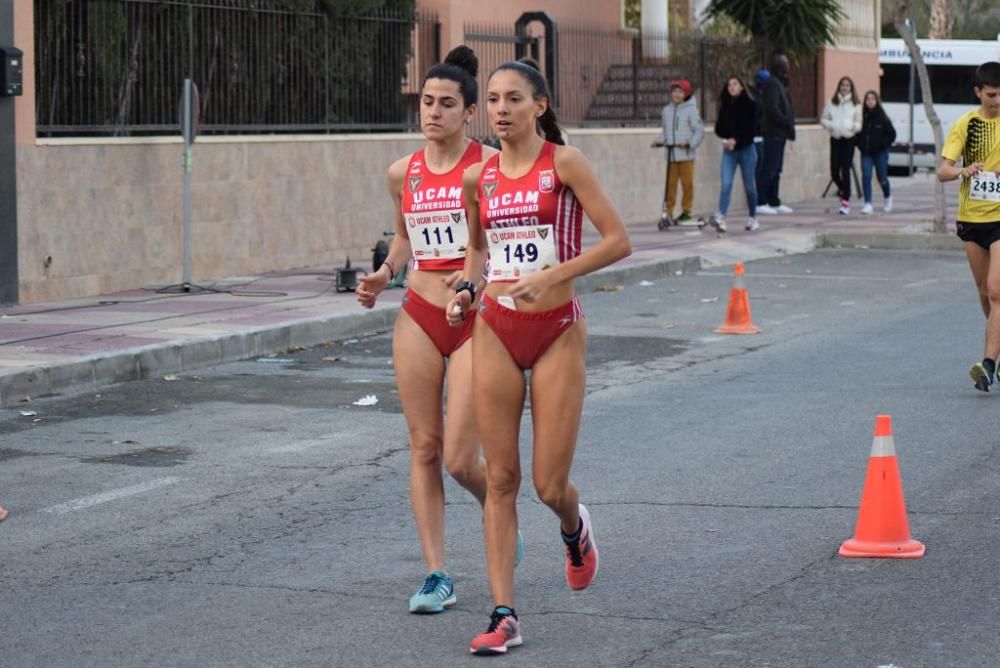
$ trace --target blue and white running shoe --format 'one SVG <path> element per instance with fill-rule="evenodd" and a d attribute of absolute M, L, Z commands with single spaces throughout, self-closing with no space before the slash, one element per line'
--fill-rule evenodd
<path fill-rule="evenodd" d="M 427 575 L 420 590 L 411 597 L 409 604 L 410 613 L 429 614 L 444 612 L 445 608 L 454 605 L 457 601 L 452 580 L 448 575 L 441 571 L 434 571 Z"/>

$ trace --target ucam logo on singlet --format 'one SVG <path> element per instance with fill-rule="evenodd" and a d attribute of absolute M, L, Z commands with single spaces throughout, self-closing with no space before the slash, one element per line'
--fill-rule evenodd
<path fill-rule="evenodd" d="M 413 193 L 413 202 L 417 204 L 428 201 L 448 200 L 452 202 L 460 202 L 462 194 L 462 189 L 461 186 L 449 187 L 430 188 L 420 191 L 410 188 Z"/>

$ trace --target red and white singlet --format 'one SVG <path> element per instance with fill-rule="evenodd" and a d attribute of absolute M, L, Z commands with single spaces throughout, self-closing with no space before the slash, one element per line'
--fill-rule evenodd
<path fill-rule="evenodd" d="M 555 143 L 545 142 L 532 168 L 522 177 L 515 179 L 504 176 L 499 169 L 500 154 L 493 155 L 484 165 L 478 185 L 480 221 L 485 230 L 489 248 L 488 282 L 512 282 L 527 274 L 540 271 L 580 255 L 583 211 L 572 190 L 560 182 L 554 164 Z"/>
<path fill-rule="evenodd" d="M 415 270 L 462 270 L 468 239 L 467 219 L 462 199 L 462 180 L 464 171 L 470 166 L 482 161 L 482 144 L 471 142 L 456 167 L 444 174 L 436 174 L 427 169 L 424 149 L 415 152 L 410 159 L 402 195 L 401 208 L 413 254 Z"/>

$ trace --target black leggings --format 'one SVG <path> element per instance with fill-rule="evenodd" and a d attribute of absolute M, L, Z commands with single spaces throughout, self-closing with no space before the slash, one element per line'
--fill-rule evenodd
<path fill-rule="evenodd" d="M 837 186 L 840 199 L 849 201 L 851 197 L 851 171 L 854 153 L 854 138 L 831 138 L 830 142 L 832 177 Z"/>

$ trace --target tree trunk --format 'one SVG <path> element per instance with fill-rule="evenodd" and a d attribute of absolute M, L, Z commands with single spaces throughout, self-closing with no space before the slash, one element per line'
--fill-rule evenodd
<path fill-rule="evenodd" d="M 906 43 L 910 56 L 914 63 L 920 84 L 924 109 L 929 123 L 933 131 L 936 160 L 941 156 L 943 142 L 943 134 L 940 119 L 934 110 L 932 92 L 928 72 L 915 38 L 909 27 L 905 23 L 910 0 L 899 0 L 895 11 L 894 24 L 897 31 Z M 945 223 L 947 214 L 946 209 L 943 183 L 935 178 L 935 200 L 933 224 L 933 232 L 946 233 Z"/>
<path fill-rule="evenodd" d="M 951 39 L 955 16 L 954 13 L 954 0 L 933 0 L 931 9 L 929 38 L 934 39 Z"/>

